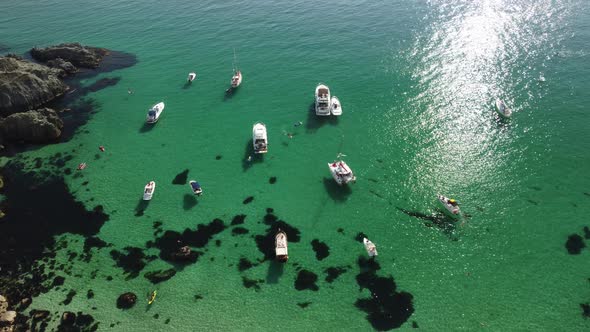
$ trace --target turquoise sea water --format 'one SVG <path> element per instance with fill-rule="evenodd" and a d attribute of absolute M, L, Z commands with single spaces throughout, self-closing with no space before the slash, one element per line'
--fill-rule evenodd
<path fill-rule="evenodd" d="M 398 291 L 412 294 L 414 311 L 401 328 L 412 329 L 412 321 L 424 330 L 589 330 L 590 320 L 583 318 L 580 304 L 590 302 L 588 247 L 578 255 L 569 255 L 564 245 L 568 236 L 590 225 L 590 177 L 589 94 L 590 15 L 586 1 L 323 1 L 196 1 L 32 1 L 0 2 L 0 43 L 19 55 L 32 47 L 71 41 L 136 54 L 137 65 L 97 77 L 122 77 L 118 85 L 87 95 L 96 102 L 98 111 L 70 142 L 46 146 L 14 157 L 48 158 L 59 152 L 76 151 L 66 167 L 88 162 L 82 177 L 64 176 L 71 192 L 90 209 L 100 203 L 110 217 L 97 235 L 114 247 L 95 250 L 89 263 L 76 261 L 63 287 L 35 298 L 31 308 L 87 312 L 100 322 L 100 330 L 345 330 L 373 328 L 365 313 L 354 306 L 358 299 L 372 296 L 357 284 L 358 258 L 366 253 L 354 236 L 363 231 L 378 246 L 379 277 L 393 276 Z M 158 249 L 145 247 L 154 237 L 153 221 L 161 221 L 163 230 L 181 231 L 220 218 L 228 225 L 240 213 L 250 234 L 232 236 L 230 228 L 213 237 L 198 262 L 180 269 L 172 279 L 154 286 L 142 276 L 145 272 L 173 267 L 160 259 L 148 263 L 138 278 L 127 280 L 108 252 L 130 246 L 144 248 L 147 255 L 158 255 Z M 289 244 L 290 259 L 278 276 L 268 261 L 241 272 L 236 269 L 241 256 L 253 262 L 263 258 L 253 238 L 269 228 L 262 223 L 267 208 L 301 232 L 301 242 Z M 310 111 L 316 83 L 325 82 L 342 102 L 344 114 L 337 120 L 319 120 Z M 467 217 L 449 231 L 425 219 L 436 212 L 436 193 L 457 197 Z M 333 185 L 327 166 L 341 151 L 359 180 L 346 191 Z M 269 153 L 260 161 L 246 163 L 253 122 L 263 121 L 268 127 Z M 189 185 L 172 185 L 173 178 L 186 169 L 206 190 L 196 205 L 187 197 Z M 319 291 L 294 289 L 299 267 L 317 273 Z M 135 215 L 145 182 L 156 180 L 157 191 L 142 217 Z M 244 76 L 242 86 L 230 97 L 225 95 L 232 73 L 233 48 Z M 143 127 L 147 108 L 160 101 L 166 102 L 165 112 L 152 130 Z M 116 297 L 125 291 L 134 291 L 142 300 L 133 309 L 123 311 L 115 308 Z M 492 110 L 495 97 L 500 96 L 515 110 L 512 121 L 500 121 Z M 318 262 L 310 243 L 314 238 L 328 244 L 331 255 Z M 327 267 L 346 267 L 346 271 L 331 284 L 324 280 Z M 65 234 L 70 251 L 81 252 L 83 237 Z M 158 288 L 157 301 L 148 308 L 142 294 Z M 69 288 L 79 291 L 69 305 L 59 305 Z M 244 287 L 242 277 L 262 281 L 257 289 Z M 188 88 L 184 82 L 190 71 L 197 71 L 198 79 Z M 65 249 L 57 251 L 58 260 L 69 261 Z M 95 292 L 93 300 L 85 297 L 88 288 Z M 251 195 L 255 199 L 249 204 L 241 203 Z M 296 304 L 310 302 L 304 309 Z"/>

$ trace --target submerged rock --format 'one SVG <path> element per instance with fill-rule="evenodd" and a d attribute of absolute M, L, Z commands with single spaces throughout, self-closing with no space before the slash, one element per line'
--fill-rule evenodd
<path fill-rule="evenodd" d="M 0 131 L 5 139 L 11 141 L 21 141 L 33 143 L 43 143 L 55 141 L 59 138 L 62 132 L 63 122 L 54 110 L 49 108 L 43 108 L 36 110 L 31 110 L 26 112 L 13 114 L 0 121 Z"/>
<path fill-rule="evenodd" d="M 300 291 L 308 289 L 314 291 L 318 291 L 319 287 L 315 284 L 317 282 L 318 276 L 314 273 L 310 271 L 306 270 L 301 270 L 298 274 L 297 278 L 295 281 L 295 288 Z"/>
<path fill-rule="evenodd" d="M 37 61 L 46 62 L 50 60 L 54 60 L 59 58 L 72 64 L 78 67 L 89 68 L 97 68 L 104 56 L 109 54 L 109 51 L 103 48 L 84 46 L 78 43 L 66 43 L 44 48 L 33 48 L 30 52 L 32 57 Z"/>
<path fill-rule="evenodd" d="M 64 94 L 68 90 L 68 86 L 58 77 L 62 74 L 61 70 L 51 68 L 24 60 L 17 57 L 9 56 L 7 57 L 0 57 L 0 115 L 7 115 L 32 109 L 50 101 Z"/>
<path fill-rule="evenodd" d="M 586 243 L 585 245 L 583 238 L 579 235 L 577 234 L 573 234 L 569 236 L 567 241 L 565 245 L 567 250 L 570 255 L 575 255 L 580 254 L 582 249 L 586 247 Z"/>
<path fill-rule="evenodd" d="M 151 281 L 154 284 L 159 283 L 167 280 L 173 277 L 176 273 L 176 272 L 172 267 L 171 269 L 154 271 L 145 273 L 144 277 Z"/>
<path fill-rule="evenodd" d="M 131 292 L 127 292 L 127 293 L 122 294 L 118 297 L 116 306 L 120 309 L 128 309 L 134 306 L 137 300 L 137 295 Z"/>

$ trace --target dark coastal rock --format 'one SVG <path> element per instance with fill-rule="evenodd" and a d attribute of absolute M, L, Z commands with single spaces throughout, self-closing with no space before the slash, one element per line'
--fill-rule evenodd
<path fill-rule="evenodd" d="M 71 289 L 66 296 L 66 299 L 60 303 L 66 305 L 70 304 L 73 298 L 77 293 L 75 290 Z"/>
<path fill-rule="evenodd" d="M 583 238 L 579 235 L 577 234 L 573 234 L 569 236 L 567 241 L 565 245 L 567 250 L 570 255 L 575 255 L 580 254 L 582 249 L 586 247 L 586 243 L 585 245 Z"/>
<path fill-rule="evenodd" d="M 410 293 L 397 291 L 397 285 L 392 277 L 380 277 L 376 273 L 381 267 L 372 259 L 368 260 L 362 256 L 357 262 L 362 272 L 356 276 L 356 280 L 361 290 L 366 288 L 371 292 L 372 297 L 359 299 L 355 302 L 355 306 L 361 310 L 367 313 L 367 319 L 371 324 L 374 329 L 382 331 L 397 328 L 407 321 L 414 311 L 413 304 L 413 297 Z"/>
<path fill-rule="evenodd" d="M 32 317 L 33 321 L 37 321 L 44 320 L 50 316 L 50 312 L 47 310 L 38 310 L 34 309 L 30 311 L 31 319 Z"/>
<path fill-rule="evenodd" d="M 78 68 L 76 67 L 70 62 L 58 57 L 54 59 L 47 61 L 46 65 L 52 68 L 56 68 L 62 71 L 62 76 L 71 75 L 76 74 L 74 73 L 78 72 Z"/>
<path fill-rule="evenodd" d="M 300 291 L 308 289 L 314 291 L 318 291 L 319 287 L 315 284 L 317 282 L 318 276 L 314 273 L 305 269 L 298 272 L 297 278 L 295 281 L 295 290 L 296 288 L 299 292 Z"/>
<path fill-rule="evenodd" d="M 62 74 L 60 70 L 29 62 L 17 57 L 0 57 L 0 114 L 5 116 L 13 113 L 20 112 L 35 108 L 56 98 L 63 95 L 68 89 L 67 85 L 58 77 Z"/>
<path fill-rule="evenodd" d="M 171 278 L 176 274 L 176 269 L 175 271 L 172 267 L 171 269 L 154 271 L 145 273 L 144 277 L 154 284 L 156 284 L 167 280 Z"/>
<path fill-rule="evenodd" d="M 319 239 L 313 239 L 311 243 L 314 251 L 316 255 L 316 259 L 320 261 L 329 256 L 329 247 L 325 243 L 318 240 Z"/>
<path fill-rule="evenodd" d="M 65 312 L 63 313 L 61 319 L 61 324 L 59 325 L 67 326 L 73 326 L 76 320 L 76 316 L 74 313 L 65 311 L 67 312 Z"/>
<path fill-rule="evenodd" d="M 57 328 L 57 332 L 64 332 L 85 331 L 90 332 L 98 330 L 98 322 L 95 323 L 95 319 L 91 315 L 80 312 L 76 314 L 69 312 L 64 312 L 61 319 L 60 324 Z"/>
<path fill-rule="evenodd" d="M 55 286 L 60 286 L 64 284 L 65 280 L 66 279 L 62 276 L 56 276 L 53 281 L 52 285 Z"/>
<path fill-rule="evenodd" d="M 11 114 L 0 122 L 0 131 L 5 140 L 14 141 L 16 142 L 21 141 L 33 143 L 39 143 L 54 142 L 60 137 L 63 126 L 63 122 L 59 117 L 55 111 L 49 108 L 43 108 L 36 110 L 31 110 L 26 112 Z"/>
<path fill-rule="evenodd" d="M 54 60 L 59 58 L 72 64 L 77 67 L 90 68 L 97 68 L 104 56 L 110 54 L 107 49 L 85 46 L 78 43 L 66 43 L 43 48 L 33 48 L 30 52 L 32 57 L 36 60 L 42 62 L 46 62 L 50 60 Z"/>
<path fill-rule="evenodd" d="M 231 226 L 242 224 L 244 223 L 246 216 L 247 215 L 242 214 L 234 216 L 231 222 Z"/>
<path fill-rule="evenodd" d="M 135 294 L 131 292 L 127 292 L 120 295 L 117 300 L 116 304 L 117 308 L 122 309 L 128 309 L 132 307 L 136 304 L 137 298 L 136 294 Z"/>

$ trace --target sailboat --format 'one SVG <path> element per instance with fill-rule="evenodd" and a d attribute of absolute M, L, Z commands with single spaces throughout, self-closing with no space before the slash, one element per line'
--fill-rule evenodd
<path fill-rule="evenodd" d="M 241 84 L 242 80 L 242 74 L 240 70 L 238 68 L 236 58 L 236 53 L 234 48 L 234 52 L 233 71 L 233 75 L 231 81 L 231 86 L 232 88 L 236 88 Z"/>

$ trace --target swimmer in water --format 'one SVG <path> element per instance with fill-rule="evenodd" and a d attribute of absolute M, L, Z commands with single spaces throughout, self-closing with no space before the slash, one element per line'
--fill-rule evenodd
<path fill-rule="evenodd" d="M 301 121 L 298 122 L 293 125 L 296 127 L 297 127 L 303 124 L 303 122 Z"/>
<path fill-rule="evenodd" d="M 252 159 L 252 156 L 250 156 L 252 155 L 248 156 L 247 160 L 249 163 Z"/>
<path fill-rule="evenodd" d="M 131 88 L 128 88 L 128 94 L 133 94 L 133 92 Z"/>

